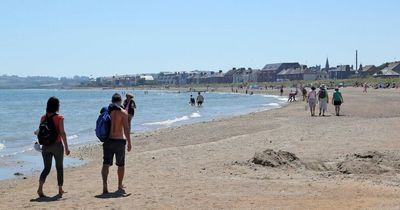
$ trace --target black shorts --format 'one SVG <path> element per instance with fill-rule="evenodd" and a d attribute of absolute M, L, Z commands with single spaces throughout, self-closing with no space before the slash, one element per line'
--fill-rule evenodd
<path fill-rule="evenodd" d="M 336 106 L 340 106 L 342 102 L 340 101 L 334 101 L 334 105 Z"/>
<path fill-rule="evenodd" d="M 110 139 L 103 143 L 103 165 L 113 165 L 113 158 L 115 153 L 116 161 L 116 165 L 119 166 L 124 166 L 125 164 L 125 150 L 126 140 L 122 140 Z"/>

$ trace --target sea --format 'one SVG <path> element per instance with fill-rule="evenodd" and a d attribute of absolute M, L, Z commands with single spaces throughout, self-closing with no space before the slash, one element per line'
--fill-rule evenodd
<path fill-rule="evenodd" d="M 189 106 L 189 98 L 192 93 L 195 98 L 197 93 L 185 92 L 150 90 L 145 91 L 141 90 L 89 89 L 83 90 L 48 89 L 2 89 L 0 95 L 0 179 L 8 179 L 16 177 L 14 173 L 18 172 L 24 175 L 32 175 L 41 171 L 43 166 L 41 153 L 33 149 L 33 144 L 37 139 L 33 133 L 39 126 L 40 117 L 45 114 L 47 99 L 52 96 L 60 98 L 60 112 L 65 118 L 64 122 L 70 148 L 76 145 L 99 143 L 95 135 L 95 126 L 100 109 L 110 103 L 112 94 L 117 93 L 124 95 L 128 92 L 134 93 L 137 108 L 132 123 L 132 132 L 137 133 L 201 122 L 241 115 L 254 112 L 278 108 L 285 104 L 286 98 L 268 95 L 249 95 L 233 93 L 226 93 L 208 92 L 202 93 L 205 99 L 202 107 Z M 65 156 L 65 166 L 75 166 L 86 163 L 85 161 Z"/>

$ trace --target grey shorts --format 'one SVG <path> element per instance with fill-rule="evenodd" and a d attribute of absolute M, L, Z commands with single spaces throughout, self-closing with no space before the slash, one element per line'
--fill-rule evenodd
<path fill-rule="evenodd" d="M 125 150 L 126 140 L 114 139 L 109 139 L 103 143 L 103 165 L 113 165 L 113 158 L 115 154 L 116 161 L 116 165 L 119 166 L 124 166 L 125 164 Z"/>
<path fill-rule="evenodd" d="M 327 101 L 325 100 L 321 100 L 319 103 L 320 110 L 321 109 L 325 111 L 327 110 Z"/>

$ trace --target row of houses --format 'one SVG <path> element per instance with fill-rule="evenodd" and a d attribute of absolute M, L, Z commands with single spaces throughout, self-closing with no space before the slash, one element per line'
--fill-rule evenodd
<path fill-rule="evenodd" d="M 373 65 L 369 65 L 360 68 L 361 75 L 365 77 L 365 76 L 382 77 L 384 78 L 391 77 L 395 78 L 400 77 L 400 62 L 393 62 L 391 63 L 386 63 L 382 65 L 379 67 L 377 67 Z"/>
<path fill-rule="evenodd" d="M 340 79 L 345 79 L 353 77 L 366 77 L 370 76 L 379 77 L 400 77 L 400 62 L 387 63 L 381 66 L 368 65 L 364 66 L 360 65 L 359 69 L 355 69 L 349 65 L 340 65 L 330 68 L 328 58 L 324 69 L 320 65 L 308 67 L 297 62 L 267 64 L 261 69 L 243 68 L 233 68 L 225 73 L 221 70 L 217 71 L 202 71 L 198 70 L 187 72 L 183 71 L 179 72 L 161 72 L 157 74 L 127 75 L 97 78 L 96 84 L 106 86 L 125 86 L 148 85 L 175 85 L 198 84 L 227 83 L 247 83 L 283 81 L 304 80 L 310 81 L 315 80 Z"/>
<path fill-rule="evenodd" d="M 151 74 L 145 75 L 120 75 L 108 77 L 98 77 L 95 82 L 96 86 L 108 86 L 106 87 L 115 86 L 128 86 L 149 85 L 155 85 L 158 83 L 157 82 L 154 78 L 155 74 Z"/>

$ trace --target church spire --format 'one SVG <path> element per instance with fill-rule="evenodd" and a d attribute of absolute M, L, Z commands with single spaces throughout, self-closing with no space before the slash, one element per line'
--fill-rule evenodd
<path fill-rule="evenodd" d="M 327 56 L 325 67 L 325 70 L 328 71 L 329 69 L 329 61 Z"/>

